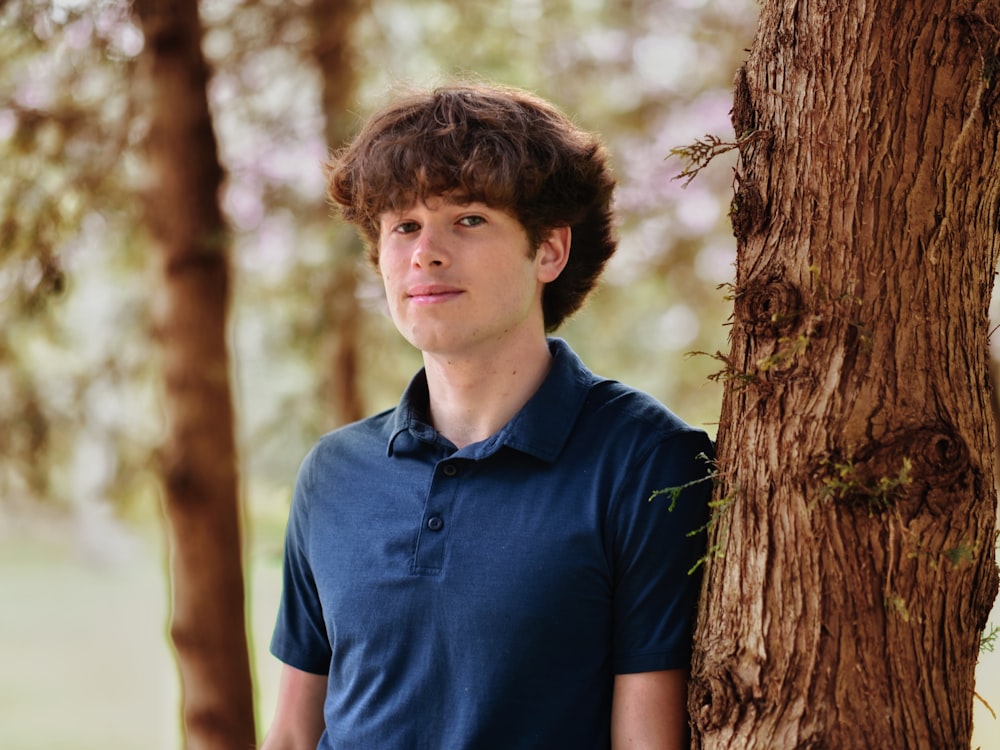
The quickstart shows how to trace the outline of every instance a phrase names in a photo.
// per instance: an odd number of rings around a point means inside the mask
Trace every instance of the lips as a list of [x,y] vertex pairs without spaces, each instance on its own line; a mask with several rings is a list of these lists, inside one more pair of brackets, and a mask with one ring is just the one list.
[[420,304],[429,304],[447,301],[461,295],[463,291],[459,288],[447,285],[433,284],[435,285],[417,285],[408,289],[406,295],[410,301]]

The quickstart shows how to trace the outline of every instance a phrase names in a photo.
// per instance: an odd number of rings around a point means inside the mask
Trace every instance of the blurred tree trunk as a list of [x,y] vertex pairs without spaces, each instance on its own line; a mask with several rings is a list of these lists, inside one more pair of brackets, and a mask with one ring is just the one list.
[[237,465],[227,349],[226,324],[229,299],[228,236],[217,200],[222,178],[207,100],[207,71],[200,47],[201,31],[196,0],[138,0],[136,5],[147,42],[143,54],[148,87],[151,128],[148,147],[153,176],[147,202],[147,220],[156,241],[159,303],[157,327],[164,372],[168,433],[161,455],[172,579],[172,637],[180,670],[186,747],[200,749],[243,749],[255,745],[252,688],[245,623]]
[[[333,423],[338,426],[364,417],[364,406],[360,388],[360,328],[362,317],[357,296],[360,249],[353,228],[334,224],[331,228],[331,272],[321,294],[325,326],[324,357],[329,366],[322,379]],[[351,46],[351,31],[360,11],[362,0],[313,0],[314,55],[322,80],[322,107],[325,118],[324,135],[329,148],[335,149],[344,144],[352,134],[355,118],[350,115],[357,79]]]
[[698,629],[690,702],[697,748],[920,748],[929,750],[970,747],[975,660],[996,589],[995,427],[989,380],[987,309],[1000,245],[1000,56],[1000,5],[994,0],[917,0],[893,2],[767,0],[748,60],[737,76],[733,123],[743,142],[732,216],[738,244],[734,318],[719,443],[718,508]]

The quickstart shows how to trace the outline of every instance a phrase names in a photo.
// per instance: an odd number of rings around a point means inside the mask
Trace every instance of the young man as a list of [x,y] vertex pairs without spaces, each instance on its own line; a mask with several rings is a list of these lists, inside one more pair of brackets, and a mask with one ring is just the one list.
[[[650,397],[590,373],[563,341],[545,337],[581,305],[615,248],[610,207],[614,184],[603,147],[550,105],[524,91],[466,84],[409,96],[375,115],[351,144],[332,158],[328,192],[344,218],[358,226],[385,287],[389,310],[401,334],[423,353],[424,364],[395,408],[321,438],[300,469],[286,536],[284,591],[271,650],[284,664],[275,718],[264,747],[352,750],[591,750],[686,747],[686,687],[692,616],[701,582],[689,572],[703,554],[707,514],[709,441]],[[654,491],[689,484],[674,503]]]

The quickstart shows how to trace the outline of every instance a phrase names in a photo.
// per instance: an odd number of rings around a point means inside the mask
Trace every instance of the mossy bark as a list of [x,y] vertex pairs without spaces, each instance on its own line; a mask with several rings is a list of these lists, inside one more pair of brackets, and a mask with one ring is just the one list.
[[989,370],[987,311],[1000,247],[1000,30],[1000,6],[994,1],[765,1],[749,60],[737,75],[733,121],[737,136],[760,132],[742,148],[732,215],[738,246],[735,307],[719,441],[719,500],[697,636],[690,704],[697,748],[968,748],[971,736],[974,673],[981,633],[997,590],[996,550],[995,431]]

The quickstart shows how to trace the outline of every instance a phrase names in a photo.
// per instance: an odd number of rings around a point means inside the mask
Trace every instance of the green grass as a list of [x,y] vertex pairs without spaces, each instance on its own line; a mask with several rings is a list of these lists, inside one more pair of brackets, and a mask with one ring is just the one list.
[[[0,532],[0,749],[13,750],[179,750],[178,679],[166,636],[167,600],[162,553],[157,532],[135,539],[110,561],[98,562],[60,534],[33,541]],[[279,668],[266,652],[280,588],[280,572],[272,543],[266,552],[251,554],[249,581],[251,634],[255,661],[259,727],[266,728],[273,710]],[[976,692],[1000,712],[1000,651],[981,654]],[[1000,750],[1000,723],[978,699],[974,707],[976,727],[972,748]],[[1000,622],[1000,611],[995,611],[992,622]]]

